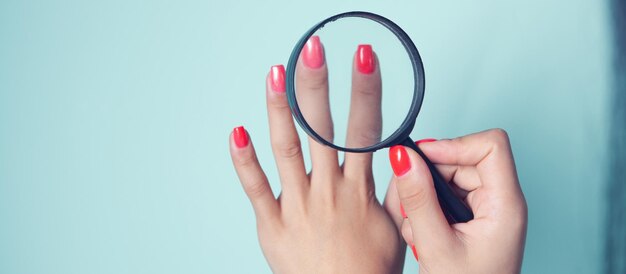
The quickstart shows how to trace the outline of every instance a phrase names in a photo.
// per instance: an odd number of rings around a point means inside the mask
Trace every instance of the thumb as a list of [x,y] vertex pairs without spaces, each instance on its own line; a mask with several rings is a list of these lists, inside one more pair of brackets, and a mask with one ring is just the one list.
[[426,258],[428,254],[438,254],[449,251],[457,242],[452,229],[448,223],[440,207],[433,183],[432,177],[426,164],[416,152],[403,146],[398,145],[390,148],[389,153],[391,165],[394,172],[394,179],[400,201],[408,217],[415,246],[422,259]]

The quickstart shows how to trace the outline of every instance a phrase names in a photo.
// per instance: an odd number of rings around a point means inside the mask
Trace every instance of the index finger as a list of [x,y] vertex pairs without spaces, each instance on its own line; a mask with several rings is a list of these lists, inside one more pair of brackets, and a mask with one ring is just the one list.
[[483,186],[502,188],[508,188],[512,187],[519,188],[518,180],[509,140],[508,135],[503,129],[493,129],[453,139],[420,144],[420,148],[434,164],[439,164],[465,166],[475,166],[478,171]]

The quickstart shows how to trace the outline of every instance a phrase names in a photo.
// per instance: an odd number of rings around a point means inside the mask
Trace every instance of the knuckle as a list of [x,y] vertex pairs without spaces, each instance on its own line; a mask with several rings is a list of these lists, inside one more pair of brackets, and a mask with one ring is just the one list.
[[250,155],[242,155],[239,157],[234,157],[234,161],[235,165],[241,168],[248,168],[255,165],[257,161],[257,160],[254,156]]
[[415,187],[413,190],[407,191],[399,192],[401,201],[404,208],[407,212],[411,211],[415,211],[426,206],[430,201],[430,197],[428,189],[421,187]]
[[328,78],[327,74],[323,73],[320,74],[316,73],[315,74],[307,75],[309,77],[301,78],[302,84],[303,87],[309,90],[323,90],[327,89],[328,82]]
[[501,148],[508,148],[510,145],[509,137],[507,132],[504,129],[498,128],[494,129],[492,129],[487,132],[490,140],[494,146],[494,147]]
[[284,143],[279,143],[274,145],[274,149],[277,156],[283,158],[291,159],[296,158],[300,156],[302,152],[299,142],[286,142]]
[[276,109],[282,110],[285,109],[289,109],[289,105],[285,96],[270,96],[270,98],[268,98],[268,105],[273,108]]
[[501,142],[507,142],[508,144],[509,138],[508,134],[505,129],[500,128],[496,128],[488,131],[489,134],[493,140]]
[[367,146],[372,145],[380,141],[381,139],[381,132],[380,128],[376,127],[377,128],[371,128],[371,127],[366,130],[358,130],[358,133],[353,137],[354,139],[350,141],[356,145],[363,146]]
[[367,96],[372,96],[379,97],[381,94],[380,89],[381,91],[381,87],[379,86],[369,86],[365,87],[362,87],[356,88],[355,87],[354,92],[360,95]]
[[232,159],[236,167],[245,168],[243,169],[248,168],[253,166],[257,164],[257,160],[258,161],[256,157],[253,153],[247,151],[243,153],[238,155],[233,155]]
[[521,198],[519,202],[514,206],[511,208],[511,212],[509,213],[510,219],[509,224],[510,222],[511,227],[519,229],[526,229],[528,217],[528,210],[527,205],[525,201],[525,199]]
[[261,181],[254,181],[249,183],[243,184],[244,190],[249,197],[251,198],[255,198],[263,196],[269,191],[269,188],[267,184]]

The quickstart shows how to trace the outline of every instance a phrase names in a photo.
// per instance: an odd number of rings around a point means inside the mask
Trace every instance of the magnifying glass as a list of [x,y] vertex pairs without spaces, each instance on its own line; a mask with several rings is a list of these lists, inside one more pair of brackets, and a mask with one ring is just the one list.
[[[432,175],[439,202],[445,215],[451,223],[467,222],[473,219],[473,213],[456,195],[432,163],[418,147],[409,136],[412,131],[424,97],[425,82],[423,65],[418,50],[407,34],[395,23],[379,15],[367,12],[355,11],[334,15],[316,24],[303,35],[294,47],[289,60],[286,72],[286,83],[287,95],[292,115],[306,133],[316,141],[337,150],[349,153],[367,153],[397,145],[403,145],[416,151],[426,163]],[[306,83],[304,77],[297,77],[311,73],[310,64],[306,65],[306,54],[314,47],[324,55],[324,62],[318,62],[313,69],[327,69],[328,90],[315,89],[315,83]]]

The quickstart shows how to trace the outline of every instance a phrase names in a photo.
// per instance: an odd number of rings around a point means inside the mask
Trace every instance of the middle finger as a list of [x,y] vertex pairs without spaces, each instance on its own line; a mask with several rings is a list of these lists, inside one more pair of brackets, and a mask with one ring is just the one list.
[[[376,55],[372,49],[371,45],[359,45],[354,58],[352,80],[352,88],[350,110],[346,143],[348,148],[359,148],[374,145],[380,141],[382,129],[382,115],[381,108],[382,84],[380,71]],[[372,177],[372,153],[346,153],[344,165],[344,174],[348,177],[361,179],[360,181],[368,182],[372,180],[361,180]]]
[[[318,36],[313,36],[306,44],[301,54],[297,65],[296,76],[297,96],[300,109],[308,124],[324,139],[332,142],[334,133],[332,119],[330,113],[328,86],[328,70],[325,62],[324,51],[323,47]],[[309,142],[312,164],[312,168],[315,174],[332,177],[339,173],[339,169],[337,151],[329,147],[323,145],[309,138]]]

